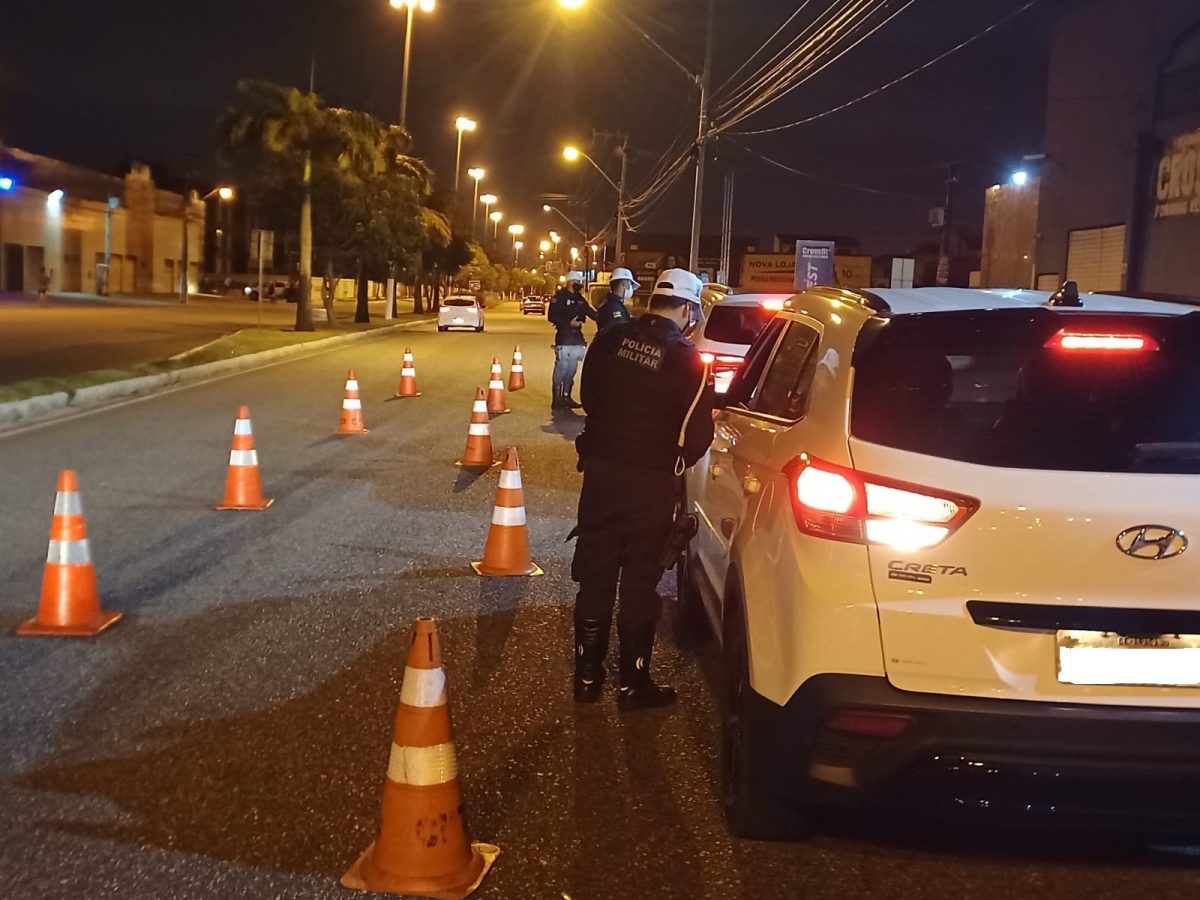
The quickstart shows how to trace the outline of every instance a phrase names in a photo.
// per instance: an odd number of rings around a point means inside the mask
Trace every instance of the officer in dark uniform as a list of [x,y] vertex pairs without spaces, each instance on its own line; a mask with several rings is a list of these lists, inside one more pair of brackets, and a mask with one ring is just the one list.
[[609,292],[604,302],[598,309],[597,330],[601,332],[618,323],[630,321],[632,317],[625,303],[640,286],[629,269],[620,266],[612,272],[609,287]]
[[582,272],[572,270],[567,276],[566,284],[556,292],[548,310],[548,319],[555,327],[555,364],[552,376],[552,410],[579,409],[581,405],[574,401],[571,395],[574,387],[575,374],[586,352],[586,342],[582,330],[584,322],[590,318],[598,321],[598,316],[580,290],[584,279]]
[[671,532],[683,471],[702,457],[713,440],[713,391],[697,349],[682,335],[700,295],[700,279],[678,269],[669,283],[661,278],[644,317],[607,328],[596,337],[583,369],[581,395],[587,417],[586,426],[577,443],[584,480],[579,504],[572,577],[580,585],[575,608],[575,700],[594,703],[600,696],[614,608],[620,591],[618,619],[620,686],[617,708],[628,711],[667,705],[675,701],[675,689],[654,684],[650,675],[650,659],[662,603],[655,589],[664,571],[662,563]]

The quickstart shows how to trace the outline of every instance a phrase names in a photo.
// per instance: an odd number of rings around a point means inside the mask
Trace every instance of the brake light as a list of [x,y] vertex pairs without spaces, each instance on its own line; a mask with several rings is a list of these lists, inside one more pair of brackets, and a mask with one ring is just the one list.
[[780,311],[784,309],[784,300],[780,299],[768,299],[761,302],[761,306],[764,310],[771,311]]
[[713,377],[716,393],[726,393],[734,374],[744,361],[743,356],[716,354],[703,351],[700,355],[703,362],[710,367]]
[[1138,352],[1157,351],[1161,348],[1155,339],[1147,335],[1136,334],[1080,332],[1063,328],[1051,337],[1043,346],[1047,349],[1055,349],[1067,351],[1097,351]]
[[790,463],[785,472],[793,481],[792,502],[798,528],[805,534],[843,542],[881,544],[903,551],[916,551],[938,545],[961,526],[979,507],[978,500],[864,473],[818,460],[805,454]]

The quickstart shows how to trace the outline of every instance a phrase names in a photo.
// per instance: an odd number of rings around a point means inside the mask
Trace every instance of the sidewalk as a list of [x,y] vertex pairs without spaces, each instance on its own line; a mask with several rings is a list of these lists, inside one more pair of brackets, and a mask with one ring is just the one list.
[[[258,327],[259,305],[249,300],[193,294],[186,306],[169,296],[136,297],[124,295],[107,298],[81,294],[53,294],[47,307],[38,307],[35,295],[0,293],[0,384],[102,369],[115,369],[159,361],[243,329]],[[280,301],[264,301],[261,308],[263,329],[290,330],[294,324],[296,306]],[[339,323],[347,324],[353,320],[355,302],[337,301],[334,312]],[[384,310],[383,300],[370,303],[372,321],[381,321]],[[323,323],[317,323],[319,332],[332,331]]]

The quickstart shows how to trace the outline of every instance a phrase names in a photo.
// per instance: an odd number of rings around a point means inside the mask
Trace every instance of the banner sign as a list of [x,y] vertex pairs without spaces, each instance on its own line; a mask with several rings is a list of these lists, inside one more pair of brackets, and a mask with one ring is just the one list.
[[1166,148],[1157,169],[1155,218],[1161,218],[1200,214],[1200,130],[1176,136]]
[[799,290],[820,285],[835,285],[834,265],[835,243],[828,241],[797,241],[794,280],[794,289]]

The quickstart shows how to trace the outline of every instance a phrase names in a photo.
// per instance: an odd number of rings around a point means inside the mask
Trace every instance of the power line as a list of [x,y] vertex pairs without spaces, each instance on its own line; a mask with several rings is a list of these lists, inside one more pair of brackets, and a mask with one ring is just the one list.
[[1041,0],[1030,0],[1023,6],[952,48],[903,75],[858,97],[814,115],[789,123],[771,128],[732,133],[746,136],[773,133],[807,124],[841,111],[873,97],[920,73],[999,28],[1037,4]]

